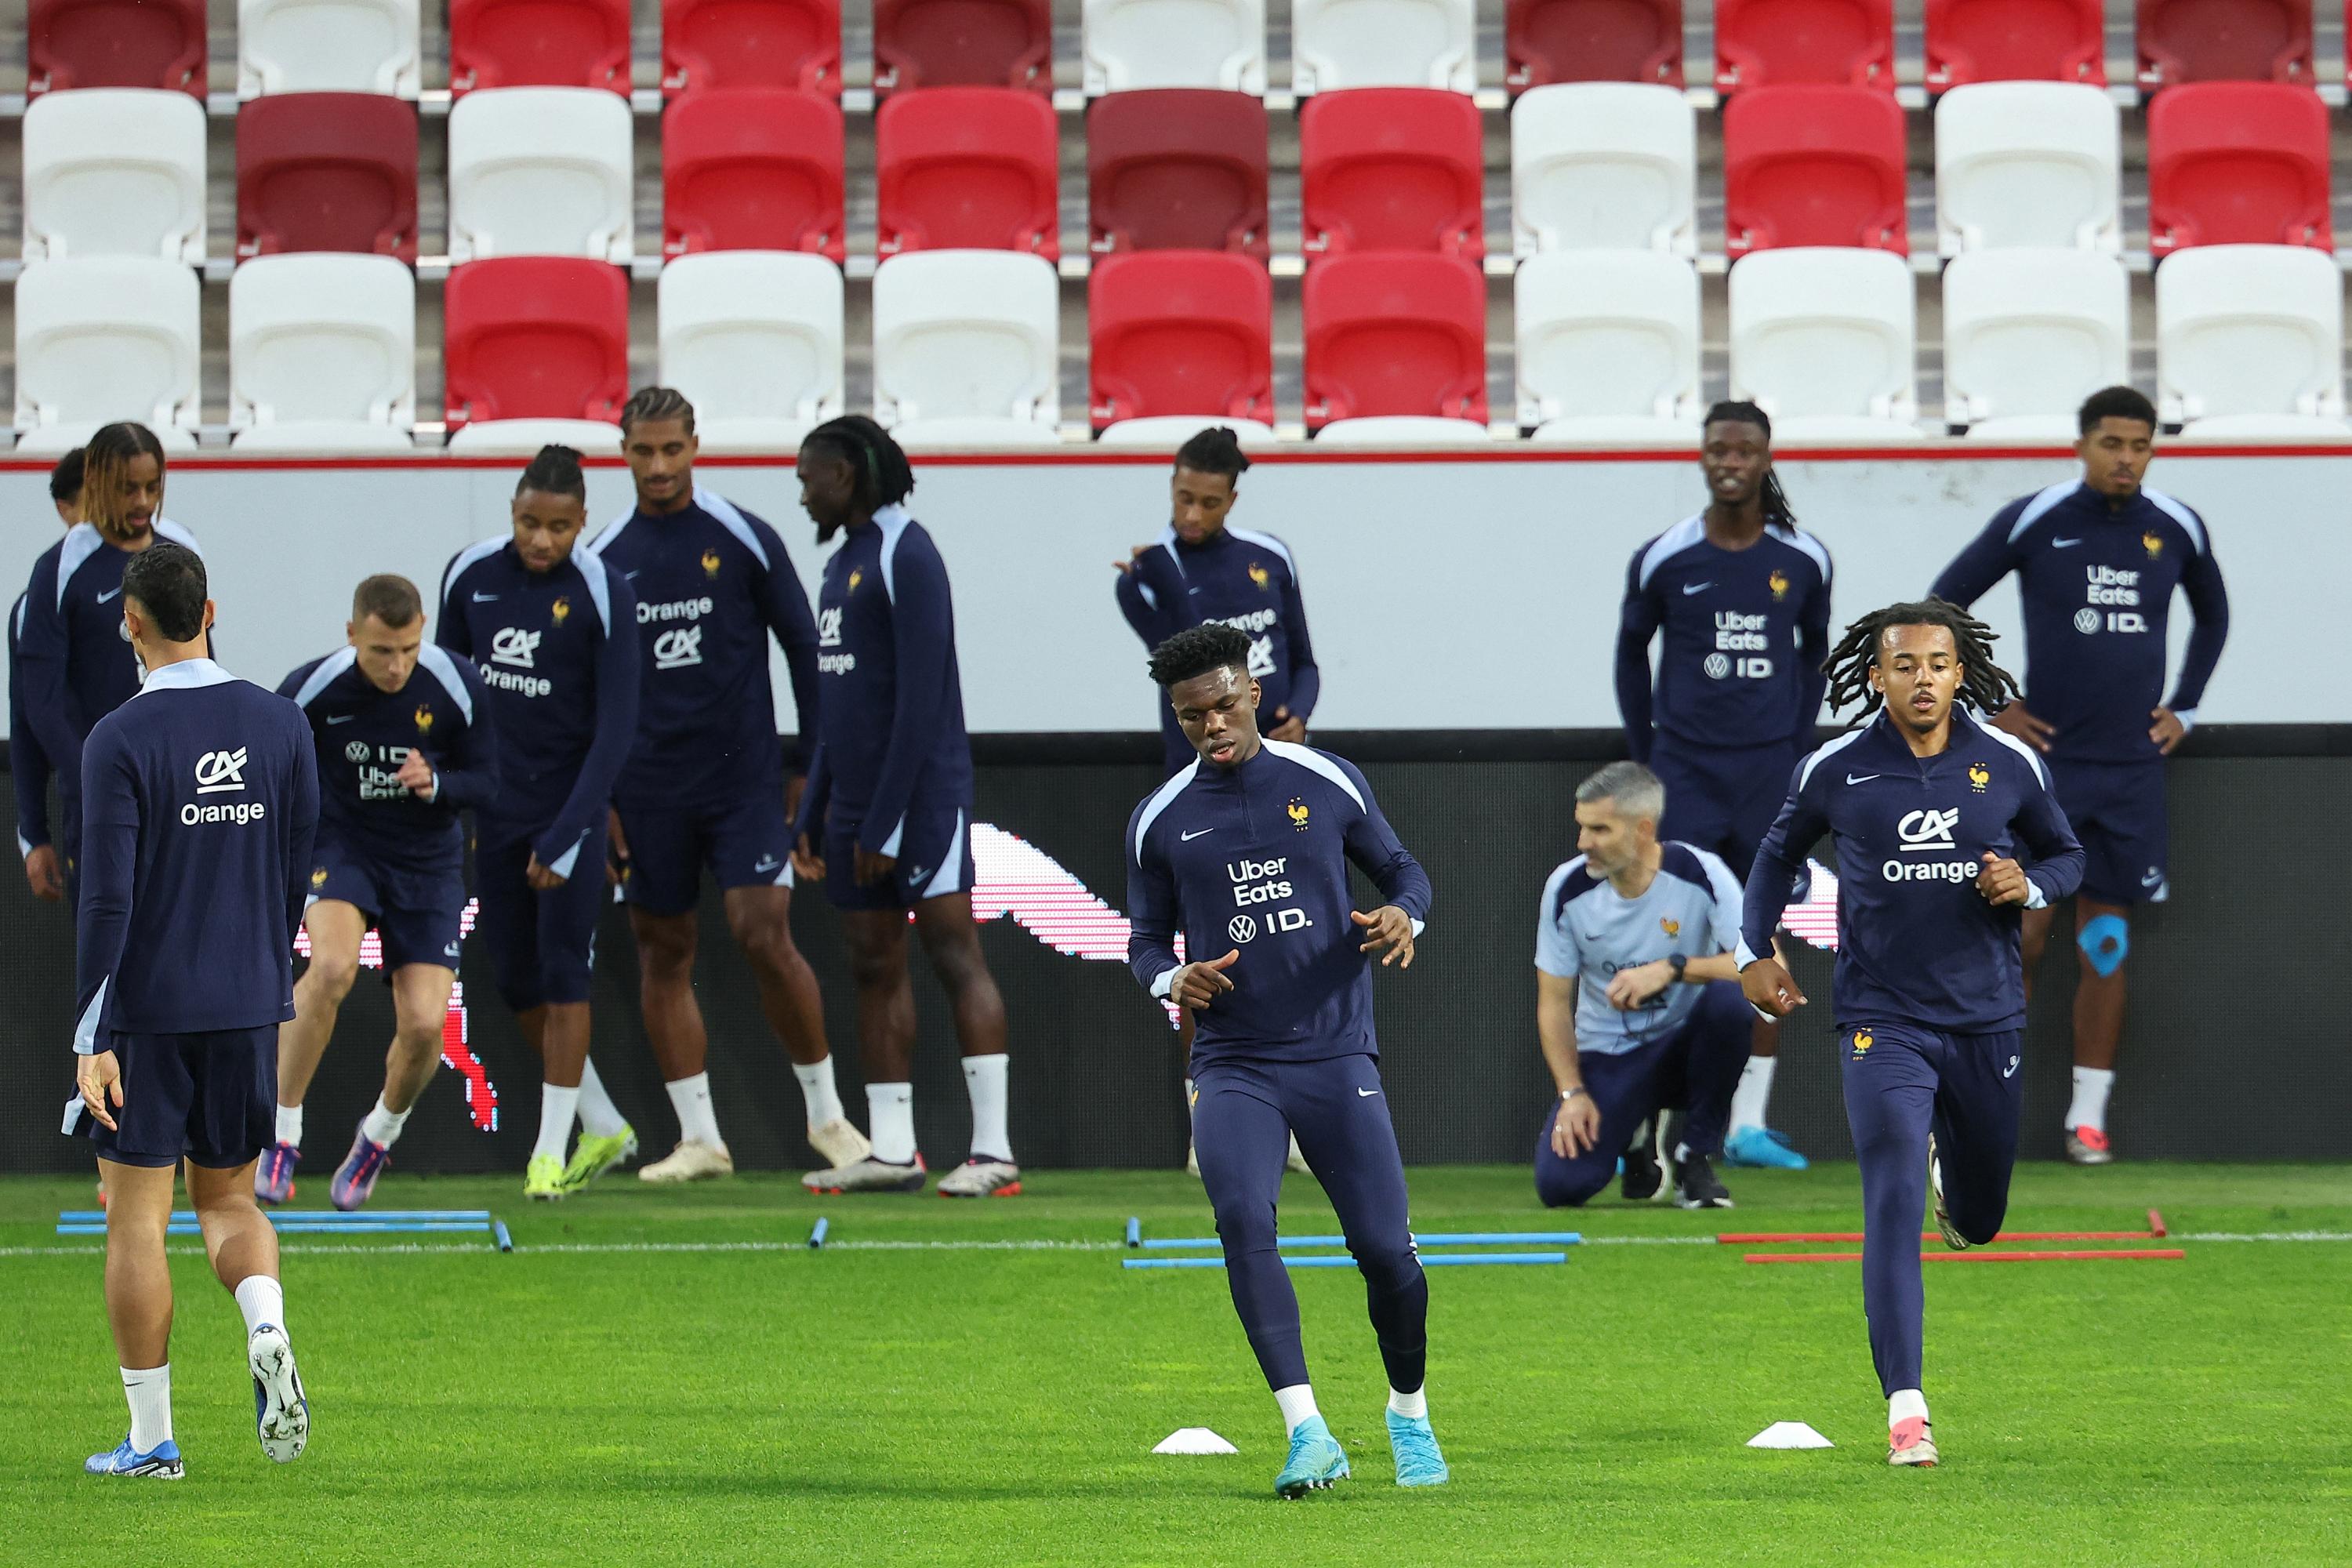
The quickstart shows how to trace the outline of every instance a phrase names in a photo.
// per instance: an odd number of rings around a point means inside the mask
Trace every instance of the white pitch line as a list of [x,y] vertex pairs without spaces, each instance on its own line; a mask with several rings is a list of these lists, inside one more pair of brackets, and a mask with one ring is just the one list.
[[1657,1237],[1641,1236],[1604,1237],[1585,1235],[1582,1241],[1582,1245],[1679,1245],[1715,1246],[1719,1245],[1714,1236],[1686,1237]]
[[2207,1233],[2177,1233],[2166,1238],[2176,1241],[2217,1242],[2299,1243],[2316,1242],[2352,1242],[2352,1231],[2291,1231],[2286,1232],[2239,1233],[2216,1232]]

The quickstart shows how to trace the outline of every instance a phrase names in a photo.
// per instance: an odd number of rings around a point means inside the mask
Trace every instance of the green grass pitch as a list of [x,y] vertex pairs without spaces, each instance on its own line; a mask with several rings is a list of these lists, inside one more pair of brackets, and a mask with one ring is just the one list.
[[[1273,1499],[1279,1424],[1214,1271],[1123,1272],[1125,1216],[1162,1237],[1206,1231],[1200,1188],[1179,1173],[1038,1173],[1027,1196],[961,1207],[928,1196],[810,1199],[786,1176],[656,1193],[624,1176],[558,1206],[525,1206],[516,1179],[386,1179],[382,1206],[491,1207],[512,1225],[515,1254],[454,1238],[289,1241],[289,1318],[316,1415],[310,1453],[286,1468],[258,1454],[236,1311],[191,1247],[176,1257],[175,1422],[189,1476],[174,1486],[84,1479],[80,1458],[120,1439],[126,1419],[100,1306],[97,1248],[50,1234],[58,1209],[89,1205],[87,1181],[0,1182],[0,1469],[11,1491],[0,1561],[30,1563],[637,1563],[980,1564],[2284,1563],[2352,1561],[2352,1241],[2196,1240],[2207,1234],[2352,1233],[2352,1173],[2337,1167],[2021,1168],[2011,1228],[2133,1229],[2154,1204],[2188,1250],[2183,1262],[1929,1266],[1927,1384],[1946,1463],[1932,1473],[1889,1470],[1853,1265],[1748,1267],[1737,1247],[1589,1244],[1560,1267],[1433,1270],[1431,1407],[1454,1479],[1434,1492],[1395,1489],[1381,1415],[1384,1384],[1352,1271],[1297,1273],[1318,1396],[1354,1462],[1354,1479],[1295,1504]],[[1419,1229],[1576,1227],[1597,1238],[1855,1227],[1855,1172],[1832,1165],[1802,1174],[1727,1173],[1742,1206],[1712,1215],[1606,1202],[1574,1215],[1534,1210],[1523,1171],[1456,1168],[1412,1173]],[[1211,1426],[1240,1447],[1238,1458],[1154,1458],[1150,1446],[1180,1426]],[[1836,1448],[1764,1453],[1743,1443],[1774,1419],[1810,1421]],[[1334,1222],[1311,1181],[1290,1178],[1286,1229],[1327,1232]],[[825,1251],[800,1246],[820,1212],[832,1221]]]

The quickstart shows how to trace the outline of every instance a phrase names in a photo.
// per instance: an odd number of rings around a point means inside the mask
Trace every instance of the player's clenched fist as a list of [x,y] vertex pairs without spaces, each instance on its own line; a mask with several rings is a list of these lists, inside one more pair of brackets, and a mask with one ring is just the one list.
[[1976,888],[1989,902],[1996,906],[2015,903],[2025,904],[2031,897],[2032,886],[2020,864],[2013,859],[2000,858],[1988,851],[1983,857],[1984,868],[1976,879]]
[[1193,1009],[1205,1008],[1220,994],[1233,991],[1235,986],[1223,972],[1239,960],[1238,949],[1234,949],[1217,960],[1189,963],[1180,968],[1171,981],[1170,998],[1180,1006]]
[[1739,978],[1743,994],[1757,1011],[1773,1019],[1785,1016],[1808,1001],[1786,969],[1772,956],[1759,958],[1741,970]]

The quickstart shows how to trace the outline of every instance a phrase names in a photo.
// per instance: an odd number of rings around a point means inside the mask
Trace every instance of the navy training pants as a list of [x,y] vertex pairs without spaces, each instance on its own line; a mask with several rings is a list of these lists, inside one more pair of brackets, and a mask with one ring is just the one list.
[[1707,983],[1693,1013],[1675,1030],[1622,1053],[1580,1055],[1580,1074],[1602,1117],[1598,1142],[1572,1161],[1555,1154],[1551,1140],[1560,1104],[1556,1098],[1539,1130],[1534,1180],[1539,1199],[1549,1207],[1580,1205],[1607,1188],[1633,1130],[1647,1118],[1665,1110],[1682,1110],[1687,1114],[1680,1141],[1695,1153],[1712,1158],[1720,1152],[1734,1091],[1750,1052],[1752,1014],[1734,980]]

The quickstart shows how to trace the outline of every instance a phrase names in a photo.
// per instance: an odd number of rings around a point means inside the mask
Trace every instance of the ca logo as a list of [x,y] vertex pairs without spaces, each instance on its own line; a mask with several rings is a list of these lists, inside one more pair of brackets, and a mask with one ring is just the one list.
[[224,750],[206,752],[200,756],[194,768],[198,795],[205,794],[244,791],[247,787],[240,775],[248,759],[247,749],[240,747],[232,752]]

